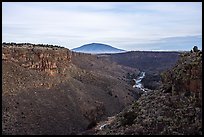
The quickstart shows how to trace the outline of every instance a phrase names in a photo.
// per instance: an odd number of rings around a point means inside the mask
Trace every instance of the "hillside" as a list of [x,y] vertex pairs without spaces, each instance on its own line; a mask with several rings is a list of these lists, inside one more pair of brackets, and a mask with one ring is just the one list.
[[165,52],[147,51],[132,51],[128,52],[115,54],[107,54],[106,58],[107,57],[111,59],[109,60],[111,60],[118,63],[118,64],[131,67],[140,69],[141,71],[150,72],[161,72],[171,67],[175,64],[178,59],[180,52]]
[[113,115],[121,111],[126,106],[131,103],[137,95],[132,86],[128,85],[124,77],[127,72],[138,73],[138,70],[114,64],[109,62],[94,55],[78,53],[73,52],[65,48],[60,47],[29,44],[13,44],[3,44],[2,47],[2,103],[2,134],[15,135],[25,135],[29,134],[34,135],[42,134],[49,135],[60,135],[75,134],[93,126],[100,120]]
[[163,86],[158,90],[144,94],[136,101],[131,105],[118,114],[107,124],[100,129],[95,129],[91,132],[83,133],[85,134],[94,133],[98,135],[105,135],[109,134],[114,135],[202,135],[202,51],[198,51],[194,52],[188,52],[181,54],[180,59],[173,68],[163,73],[162,76]]
[[72,51],[86,53],[98,54],[105,53],[118,53],[126,51],[124,50],[118,49],[113,47],[109,45],[98,43],[90,43],[92,44],[87,44],[77,48],[72,49]]
[[153,89],[154,90],[159,88],[161,84],[161,78],[160,73],[164,71],[173,67],[177,61],[181,52],[165,52],[147,51],[133,51],[129,52],[113,54],[103,54],[97,55],[103,58],[111,60],[111,61],[123,66],[127,66],[132,68],[136,68],[140,70],[141,72],[145,72],[145,77],[142,81],[143,84],[145,88]]

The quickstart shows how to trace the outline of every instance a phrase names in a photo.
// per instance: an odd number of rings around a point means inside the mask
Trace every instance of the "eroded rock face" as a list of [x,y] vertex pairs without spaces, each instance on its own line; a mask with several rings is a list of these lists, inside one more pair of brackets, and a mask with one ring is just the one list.
[[1,47],[3,48],[2,57],[3,60],[8,61],[14,62],[18,64],[23,67],[46,72],[51,75],[55,75],[59,73],[63,73],[63,69],[59,68],[64,64],[68,65],[70,61],[71,63],[71,51],[70,51],[67,49],[58,49],[57,48],[58,52],[55,52],[56,49],[39,47],[30,47],[26,48],[22,47],[16,47],[8,46],[6,47]]
[[199,52],[187,53],[182,54],[180,59],[176,65],[173,69],[168,71],[163,74],[163,83],[166,83],[166,87],[171,86],[172,90],[178,92],[185,92],[200,93],[202,90],[202,53],[200,50]]

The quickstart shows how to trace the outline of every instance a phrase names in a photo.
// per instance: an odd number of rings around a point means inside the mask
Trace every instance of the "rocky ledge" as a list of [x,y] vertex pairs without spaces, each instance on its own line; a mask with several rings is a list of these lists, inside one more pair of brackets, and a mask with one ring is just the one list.
[[[71,60],[71,58],[72,52],[65,48],[62,48],[54,46],[49,46],[41,45],[43,46],[31,44],[14,44],[16,43],[11,44],[3,43],[2,46],[2,59],[6,61],[10,61],[16,63],[21,66],[25,68],[28,68],[32,69],[46,72],[50,75],[55,75],[59,73],[64,73],[62,72],[66,70],[61,70],[61,65],[66,66]],[[55,51],[58,50],[58,52]]]

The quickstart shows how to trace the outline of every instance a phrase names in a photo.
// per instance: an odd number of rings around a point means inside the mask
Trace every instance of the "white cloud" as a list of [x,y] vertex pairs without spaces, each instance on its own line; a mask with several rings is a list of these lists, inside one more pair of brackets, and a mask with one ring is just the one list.
[[124,49],[129,46],[134,49],[138,47],[131,47],[133,43],[137,44],[144,43],[150,43],[161,38],[170,37],[192,35],[202,35],[202,10],[201,3],[133,3],[60,3],[7,3],[3,2],[3,14],[2,18],[3,32],[2,36],[4,41],[8,41],[42,43],[58,44],[71,49],[72,48],[80,46],[87,43],[98,42],[106,43]]

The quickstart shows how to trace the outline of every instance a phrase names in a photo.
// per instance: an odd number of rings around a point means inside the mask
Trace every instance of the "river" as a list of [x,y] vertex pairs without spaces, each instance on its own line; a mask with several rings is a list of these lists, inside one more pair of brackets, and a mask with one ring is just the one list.
[[136,79],[132,79],[135,81],[135,85],[133,85],[133,88],[138,88],[143,91],[145,92],[146,91],[144,87],[141,82],[142,80],[145,76],[145,72],[141,72],[138,78]]

